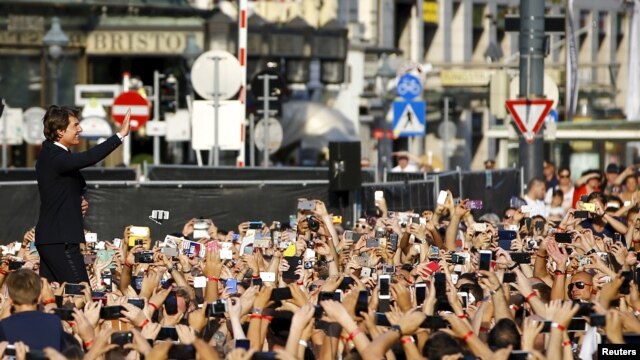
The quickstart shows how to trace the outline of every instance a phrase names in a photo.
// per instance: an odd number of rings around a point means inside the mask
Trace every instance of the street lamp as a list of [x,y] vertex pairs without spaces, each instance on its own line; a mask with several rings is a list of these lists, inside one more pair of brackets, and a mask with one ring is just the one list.
[[58,104],[59,74],[59,61],[63,53],[63,48],[67,46],[69,42],[69,38],[63,31],[60,24],[60,19],[54,16],[51,21],[51,27],[42,40],[46,48],[51,61],[47,61],[50,67],[51,81],[51,98],[52,104]]
[[375,76],[381,80],[382,89],[381,90],[380,95],[383,107],[383,114],[380,127],[383,131],[383,137],[380,141],[378,147],[378,168],[379,174],[383,174],[385,168],[390,169],[391,165],[392,140],[389,136],[392,130],[387,120],[387,115],[389,108],[388,100],[390,97],[387,93],[388,84],[391,79],[395,78],[396,74],[395,70],[391,66],[387,54],[383,53],[381,56],[381,64],[377,70]]

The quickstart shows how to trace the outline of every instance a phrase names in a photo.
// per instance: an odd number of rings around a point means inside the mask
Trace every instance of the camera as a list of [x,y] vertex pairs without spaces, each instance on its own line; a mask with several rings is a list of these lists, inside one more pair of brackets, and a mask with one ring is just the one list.
[[450,263],[457,265],[464,265],[466,261],[466,258],[457,254],[453,253],[455,254],[451,254],[451,259]]
[[154,261],[153,256],[153,252],[149,251],[141,251],[143,252],[138,252],[134,254],[135,262],[138,263],[146,263],[146,264],[155,262]]
[[228,311],[227,306],[227,304],[225,300],[216,300],[216,301],[207,305],[206,312],[207,316],[211,317],[221,315]]
[[304,261],[303,265],[304,269],[312,269],[314,265],[313,262],[314,261]]
[[320,226],[320,221],[319,223],[318,219],[313,216],[308,216],[307,219],[308,226],[310,230],[315,232],[319,230]]
[[527,249],[531,250],[536,249],[538,248],[538,244],[537,241],[531,238],[527,238],[526,241],[526,245]]

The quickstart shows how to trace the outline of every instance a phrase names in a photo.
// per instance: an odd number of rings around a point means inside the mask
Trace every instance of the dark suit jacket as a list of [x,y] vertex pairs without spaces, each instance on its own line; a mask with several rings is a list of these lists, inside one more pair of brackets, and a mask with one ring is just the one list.
[[79,170],[92,165],[103,159],[122,143],[116,134],[102,143],[84,152],[78,153],[71,153],[49,141],[44,141],[36,166],[36,174],[41,203],[38,223],[36,227],[35,243],[39,245],[68,243],[84,243],[83,219],[81,209],[81,198],[85,191],[86,183]]

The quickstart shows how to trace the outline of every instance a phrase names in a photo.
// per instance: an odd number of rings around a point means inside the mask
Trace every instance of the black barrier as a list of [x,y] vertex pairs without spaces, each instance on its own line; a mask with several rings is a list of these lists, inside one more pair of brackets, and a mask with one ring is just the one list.
[[511,197],[521,193],[519,172],[514,169],[507,169],[488,172],[455,172],[427,175],[427,180],[386,183],[375,183],[363,184],[360,196],[363,215],[371,216],[376,214],[374,192],[382,189],[389,211],[403,211],[411,209],[418,211],[435,208],[439,190],[450,190],[455,198],[466,198],[474,200],[482,200],[484,205],[483,209],[474,211],[474,215],[480,215],[491,212],[501,215],[503,210],[507,208]]
[[[137,174],[135,169],[129,168],[109,168],[91,167],[81,170],[81,171],[86,181],[137,181]],[[17,168],[15,169],[8,169],[0,170],[0,182],[34,181],[36,180],[35,168]]]
[[146,176],[149,181],[243,181],[266,180],[274,181],[279,180],[328,180],[328,168],[276,167],[265,168],[249,167],[242,168],[234,167],[217,167],[181,166],[164,165],[160,166],[146,166]]
[[[127,225],[150,226],[154,240],[161,240],[168,234],[181,231],[185,222],[193,217],[212,218],[220,229],[237,231],[237,225],[243,221],[261,220],[269,223],[274,220],[288,223],[290,214],[294,214],[296,210],[296,199],[302,197],[327,200],[328,183],[300,184],[276,182],[257,184],[215,184],[201,185],[185,184],[158,185],[146,183],[98,184],[89,184],[87,197],[90,205],[86,221],[87,228],[97,233],[100,240],[122,237],[123,230]],[[0,207],[0,217],[3,225],[0,229],[0,242],[5,243],[22,239],[23,233],[37,222],[39,199],[37,184],[0,185],[0,199],[4,200],[4,206]],[[149,219],[152,210],[168,210],[171,217],[160,226]]]

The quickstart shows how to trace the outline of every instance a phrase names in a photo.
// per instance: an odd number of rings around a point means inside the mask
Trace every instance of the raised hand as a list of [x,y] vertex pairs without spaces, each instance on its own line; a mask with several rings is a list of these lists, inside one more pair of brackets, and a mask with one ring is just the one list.
[[118,132],[123,138],[129,134],[130,130],[131,109],[129,109],[126,114],[120,129]]

